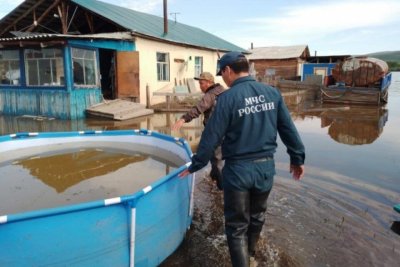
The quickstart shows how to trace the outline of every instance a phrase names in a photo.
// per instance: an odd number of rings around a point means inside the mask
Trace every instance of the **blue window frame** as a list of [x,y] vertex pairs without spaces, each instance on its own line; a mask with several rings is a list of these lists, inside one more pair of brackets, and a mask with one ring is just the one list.
[[20,76],[21,78],[20,61],[19,50],[0,50],[0,84],[5,85],[20,85],[21,81]]

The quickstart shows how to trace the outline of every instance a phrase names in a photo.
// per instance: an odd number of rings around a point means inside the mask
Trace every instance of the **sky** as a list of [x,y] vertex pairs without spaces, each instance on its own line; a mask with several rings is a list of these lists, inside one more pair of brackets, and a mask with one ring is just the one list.
[[[168,0],[168,11],[169,19],[192,26],[200,28],[245,49],[250,49],[252,42],[254,47],[304,45],[308,45],[311,55],[357,55],[385,51],[400,51],[400,0],[394,0],[263,0]],[[159,16],[163,17],[163,0],[102,0],[102,1]],[[4,16],[24,0],[0,0],[0,19]]]

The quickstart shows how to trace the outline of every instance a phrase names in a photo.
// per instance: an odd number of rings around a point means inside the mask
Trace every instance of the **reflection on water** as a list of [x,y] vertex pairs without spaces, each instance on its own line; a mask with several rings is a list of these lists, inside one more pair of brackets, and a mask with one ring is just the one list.
[[341,112],[326,112],[321,117],[321,126],[325,127],[329,126],[329,135],[335,140],[341,143],[352,145],[356,145],[369,144],[375,141],[379,137],[388,118],[388,113],[386,109],[380,108],[365,108],[353,107],[347,111]]
[[334,140],[340,143],[351,145],[371,144],[380,136],[388,119],[388,112],[386,108],[370,106],[346,106],[342,107],[338,106],[331,106],[325,105],[318,109],[314,108],[309,109],[305,109],[302,113],[320,118],[322,128],[328,127],[328,135]]
[[133,163],[142,161],[148,158],[148,156],[139,154],[133,155],[118,153],[108,152],[101,149],[93,150],[95,149],[82,149],[76,152],[60,153],[49,156],[35,156],[30,158],[18,160],[13,162],[13,165],[20,165],[25,169],[29,170],[30,175],[39,179],[44,183],[53,188],[59,193],[63,192],[68,188],[84,180],[114,172],[121,168]]
[[[123,150],[102,147],[101,149],[88,148],[60,150],[60,144],[55,151],[31,155],[30,150],[22,149],[15,153],[14,157],[0,163],[0,187],[1,191],[0,198],[0,215],[10,214],[85,202],[135,193],[167,174],[179,165],[162,159],[159,155],[153,156],[143,147],[141,151]],[[47,151],[52,151],[50,146]]]
[[[393,73],[392,84],[389,90],[389,102],[384,108],[372,107],[322,105],[318,101],[303,103],[303,96],[294,96],[288,101],[298,104],[289,108],[306,147],[306,175],[301,182],[293,182],[288,171],[289,161],[284,145],[278,140],[279,145],[275,156],[277,169],[276,181],[270,197],[266,225],[260,245],[263,250],[257,254],[261,266],[397,266],[400,258],[400,239],[396,231],[400,217],[392,208],[394,204],[400,203],[400,137],[400,73]],[[167,262],[166,266],[230,266],[223,229],[221,196],[206,176],[207,170],[197,174],[196,200],[193,226],[184,244]],[[86,120],[69,122],[59,121],[38,121],[0,116],[0,128],[3,134],[18,132],[130,129],[145,128],[188,139],[193,149],[197,146],[202,130],[201,120],[196,120],[184,126],[180,132],[171,132],[170,127],[182,114],[163,113],[121,122],[90,118]],[[148,173],[156,163],[152,162],[148,168],[137,172]],[[15,199],[12,194],[8,194],[7,199]],[[3,183],[0,188],[5,188]]]

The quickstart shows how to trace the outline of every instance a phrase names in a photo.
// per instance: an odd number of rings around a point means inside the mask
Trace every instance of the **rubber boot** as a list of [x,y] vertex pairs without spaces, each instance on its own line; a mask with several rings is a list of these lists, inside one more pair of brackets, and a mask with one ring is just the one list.
[[255,257],[255,255],[258,239],[259,241],[260,234],[265,221],[265,214],[267,207],[267,201],[270,191],[260,193],[254,193],[250,194],[250,223],[247,234],[248,238],[248,251],[250,257]]
[[231,258],[231,262],[233,267],[248,267],[249,263],[248,246],[246,238],[235,238],[229,237],[228,239],[227,237],[228,243],[228,245]]
[[250,257],[255,257],[256,249],[258,240],[259,240],[260,233],[248,233],[248,252]]
[[260,233],[248,233],[248,246],[249,262],[249,266],[252,267],[257,267],[258,265],[258,263],[255,258],[256,249],[257,243],[259,239]]
[[249,212],[250,200],[248,191],[235,191],[224,189],[224,206],[225,224],[225,228],[232,265],[234,267],[249,267],[248,242],[247,238],[248,226],[250,221]]

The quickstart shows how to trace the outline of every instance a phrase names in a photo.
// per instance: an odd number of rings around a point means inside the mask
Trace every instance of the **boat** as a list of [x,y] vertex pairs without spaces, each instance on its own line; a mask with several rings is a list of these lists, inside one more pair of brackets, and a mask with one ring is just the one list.
[[167,174],[136,192],[130,194],[69,205],[10,214],[0,214],[0,266],[157,266],[176,250],[183,240],[186,233],[192,222],[194,175],[188,175],[184,180],[177,176],[190,165],[192,153],[189,144],[184,140],[145,129],[137,130],[62,132],[22,133],[0,136],[0,165],[14,160],[16,151],[29,151],[33,155],[39,151],[56,149],[60,146],[77,147],[83,145],[96,148],[100,144],[104,146],[129,148],[135,146],[148,146],[156,152],[160,151],[180,160],[183,164],[173,169]]
[[386,104],[388,100],[388,90],[391,83],[391,79],[392,75],[386,62],[375,58],[365,57],[350,57],[342,62],[338,63],[332,71],[332,75],[326,76],[324,80],[324,86],[321,87],[321,99],[323,103],[357,104],[366,105],[373,105],[378,106]]

